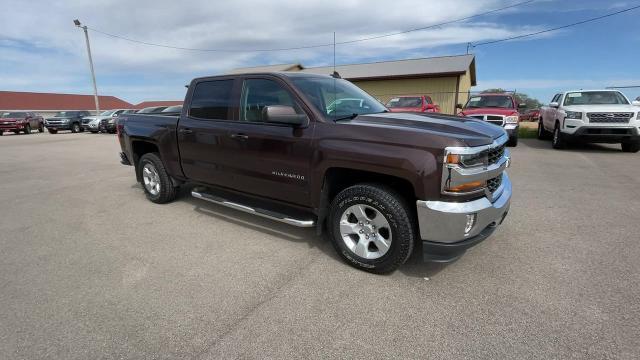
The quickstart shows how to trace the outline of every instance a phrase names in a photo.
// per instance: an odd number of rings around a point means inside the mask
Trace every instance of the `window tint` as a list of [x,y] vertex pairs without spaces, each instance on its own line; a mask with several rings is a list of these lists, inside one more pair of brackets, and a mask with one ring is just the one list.
[[262,79],[250,79],[244,81],[241,98],[240,121],[259,122],[263,122],[263,110],[266,106],[277,105],[292,106],[298,114],[303,113],[296,104],[289,92],[278,83],[272,80]]
[[385,105],[389,108],[393,108],[414,107],[421,107],[422,105],[422,98],[420,97],[395,97],[397,98],[393,98]]
[[231,106],[231,95],[233,84],[233,80],[217,80],[198,83],[194,90],[189,111],[190,116],[205,119],[209,119],[228,120],[229,109]]

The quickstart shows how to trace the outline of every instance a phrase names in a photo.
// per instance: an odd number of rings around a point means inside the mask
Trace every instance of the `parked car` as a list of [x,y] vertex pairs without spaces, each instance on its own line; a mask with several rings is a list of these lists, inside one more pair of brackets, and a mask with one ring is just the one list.
[[82,118],[91,114],[91,111],[63,111],[56,113],[53,117],[45,119],[44,125],[47,129],[50,134],[57,134],[58,131],[63,130],[69,130],[74,133],[83,132],[84,130],[81,125],[82,121]]
[[539,116],[540,110],[538,109],[529,109],[520,115],[520,121],[537,121],[539,120]]
[[113,134],[116,132],[116,125],[118,116],[126,114],[136,113],[137,110],[131,109],[124,110],[114,113],[111,118],[104,118],[100,120],[98,128],[98,132],[101,132]]
[[166,109],[168,107],[166,106],[156,106],[152,107],[148,107],[137,111],[136,113],[145,114],[150,114],[159,113]]
[[161,111],[161,113],[181,113],[183,106],[181,105],[176,105],[174,106],[170,106]]
[[434,112],[438,113],[441,112],[439,105],[432,100],[430,96],[419,95],[417,96],[401,96],[395,97],[391,99],[387,102],[386,107],[392,112]]
[[0,137],[6,131],[11,131],[18,135],[21,131],[26,134],[30,134],[32,129],[36,129],[40,132],[44,132],[44,121],[42,117],[32,112],[24,112],[17,111],[13,112],[6,112],[0,113]]
[[93,133],[97,133],[101,131],[100,126],[102,120],[108,120],[112,119],[122,113],[128,110],[126,109],[114,109],[110,110],[103,111],[100,115],[94,116],[87,116],[82,119],[82,127],[87,130]]
[[[409,258],[417,242],[421,241],[424,260],[451,261],[486,238],[502,223],[510,207],[511,184],[506,172],[510,159],[505,144],[509,137],[502,128],[475,119],[437,114],[391,113],[375,99],[350,82],[328,76],[293,73],[260,73],[198,78],[191,81],[184,104],[189,108],[178,115],[133,114],[121,116],[117,121],[122,163],[134,166],[136,176],[149,200],[156,203],[173,201],[181,184],[198,184],[191,195],[200,199],[299,227],[315,227],[319,233],[326,229],[339,255],[352,266],[376,273],[392,272]],[[327,105],[336,98],[361,99],[357,113],[351,100],[330,110]]]
[[556,94],[548,106],[542,107],[538,127],[538,138],[545,139],[552,136],[552,146],[557,149],[563,148],[568,141],[575,141],[595,143],[620,143],[624,152],[640,152],[640,109],[630,104],[629,100],[620,92],[615,90],[576,90]]
[[518,109],[524,108],[526,104],[519,104],[514,95],[506,93],[484,93],[475,96],[471,96],[465,105],[458,104],[457,107],[462,109],[457,115],[470,117],[485,121],[503,127],[509,135],[508,146],[517,147],[520,116]]

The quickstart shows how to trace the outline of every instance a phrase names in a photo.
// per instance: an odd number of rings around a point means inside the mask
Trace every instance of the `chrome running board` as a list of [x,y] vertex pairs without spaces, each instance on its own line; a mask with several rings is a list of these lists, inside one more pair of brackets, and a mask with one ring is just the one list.
[[223,198],[210,194],[193,190],[191,193],[193,197],[230,208],[244,212],[273,220],[297,227],[312,227],[316,224],[314,220],[309,220],[295,219],[283,214],[259,208],[255,208],[237,203],[229,201]]

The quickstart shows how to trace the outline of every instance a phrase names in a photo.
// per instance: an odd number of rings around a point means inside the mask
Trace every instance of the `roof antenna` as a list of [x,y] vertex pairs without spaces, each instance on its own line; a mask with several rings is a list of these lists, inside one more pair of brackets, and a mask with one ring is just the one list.
[[339,79],[341,78],[339,74],[336,70],[336,34],[334,31],[333,36],[333,73],[330,75],[334,78],[338,78]]

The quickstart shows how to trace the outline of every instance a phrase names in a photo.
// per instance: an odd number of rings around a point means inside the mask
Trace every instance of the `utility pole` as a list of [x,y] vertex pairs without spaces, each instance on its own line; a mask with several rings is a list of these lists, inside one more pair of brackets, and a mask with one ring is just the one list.
[[75,26],[83,29],[85,37],[88,56],[93,85],[94,91],[94,98],[96,110],[96,115],[99,115],[100,113],[99,101],[97,87],[94,69],[91,52],[87,26],[81,26],[80,20],[76,19],[74,21]]

